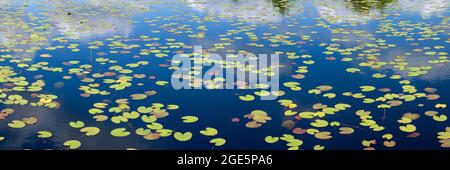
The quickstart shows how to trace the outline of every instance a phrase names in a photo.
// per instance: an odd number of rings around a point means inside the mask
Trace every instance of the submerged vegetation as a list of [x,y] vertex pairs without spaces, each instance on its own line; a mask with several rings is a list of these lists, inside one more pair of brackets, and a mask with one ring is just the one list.
[[[450,42],[449,29],[448,0],[429,1],[425,0],[254,0],[250,1],[238,0],[84,0],[62,1],[58,0],[32,1],[2,0],[0,4],[0,149],[237,149],[287,149],[291,150],[356,149],[441,149],[450,147],[450,127],[447,115],[450,93],[448,86],[450,78],[448,46]],[[174,90],[170,84],[172,72],[180,68],[171,64],[171,56],[183,53],[193,56],[192,46],[204,46],[204,53],[235,54],[259,53],[280,55],[279,75],[275,75],[271,67],[261,68],[247,67],[241,63],[222,63],[220,67],[241,69],[247,72],[256,72],[271,76],[280,76],[280,91],[267,91],[264,84],[259,84],[257,90]],[[195,79],[189,86],[195,87],[204,84],[213,89],[224,81],[221,76],[208,83],[194,78],[202,70],[196,70],[179,78]],[[276,101],[260,101],[258,96],[277,95]],[[199,63],[211,63],[212,59],[205,58]],[[244,82],[235,82],[236,86],[247,87]]]

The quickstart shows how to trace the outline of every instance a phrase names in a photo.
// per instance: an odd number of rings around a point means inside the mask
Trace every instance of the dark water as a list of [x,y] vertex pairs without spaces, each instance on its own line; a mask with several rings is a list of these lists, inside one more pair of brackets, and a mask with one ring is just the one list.
[[[22,1],[2,0],[0,4],[1,81],[0,109],[8,108],[14,112],[0,118],[0,140],[0,149],[67,149],[65,141],[74,140],[81,142],[79,149],[267,149],[319,149],[321,145],[327,149],[444,149],[450,147],[449,122],[446,117],[448,110],[443,104],[449,105],[450,92],[448,85],[450,78],[448,46],[449,42],[449,0],[387,0],[383,1],[367,0],[327,0],[323,1],[297,0],[247,0],[184,0],[144,1],[138,0]],[[245,51],[257,54],[272,54],[280,51],[280,88],[285,94],[272,101],[259,100],[255,90],[174,90],[170,84],[162,86],[156,85],[157,80],[170,82],[173,71],[170,67],[172,56],[178,53],[192,53],[192,46],[202,46],[204,50],[221,54]],[[171,132],[165,136],[156,128],[146,127],[151,123],[142,121],[140,117],[119,123],[113,123],[111,118],[122,115],[127,109],[117,113],[110,112],[109,108],[118,106],[116,99],[129,99],[125,105],[135,112],[139,106],[150,106],[155,103],[180,106],[174,110],[165,110],[170,114],[155,121]],[[271,119],[257,128],[246,128],[246,123],[253,120],[244,117],[255,110],[264,110]],[[333,114],[322,114],[322,109],[312,108],[318,102],[330,108],[343,103],[352,106]],[[75,121],[83,121],[86,127],[96,127],[101,131],[91,136],[68,124]],[[126,81],[131,85],[123,89],[111,89],[107,79],[119,84],[119,75],[132,77]],[[372,127],[361,124],[361,118],[354,113],[360,110],[370,111],[371,117],[364,118],[374,122]],[[161,136],[157,139],[148,140],[134,132],[139,128],[151,129],[152,136]],[[173,138],[175,132],[192,132],[192,139],[183,142]],[[102,113],[90,114],[93,104],[98,102],[108,103]],[[281,137],[290,134],[298,141],[283,138],[269,145],[265,140],[266,136]],[[90,85],[109,94],[89,94],[79,89]],[[124,137],[115,137],[110,134],[115,128],[124,128],[131,133]],[[207,127],[217,128],[218,134],[214,136],[206,136],[198,133]],[[129,95],[142,94],[152,90],[157,92],[142,100],[133,100]],[[46,83],[38,91],[27,91],[33,82],[39,80]],[[295,91],[282,85],[286,82],[300,82],[301,91]],[[331,90],[324,89],[318,94],[310,94],[310,90],[322,85],[332,86]],[[294,78],[299,66],[307,66],[308,73],[303,72],[304,78]],[[289,100],[298,105],[294,108],[282,107],[278,100]],[[183,123],[182,116],[196,116],[199,120],[193,123]],[[7,102],[18,95],[28,102],[20,104]],[[225,139],[226,143],[216,147],[209,141],[216,138]],[[252,101],[243,101],[238,98],[249,94],[257,98]],[[377,90],[361,92],[360,86],[373,86]],[[314,117],[297,116],[302,112],[316,112]],[[326,126],[317,126],[311,123],[317,120],[328,122]],[[39,131],[48,131],[52,133],[51,137],[39,136]],[[360,93],[363,97],[343,95],[347,92]],[[57,95],[57,99],[47,100],[43,95]],[[106,121],[96,121],[93,116],[107,117]],[[284,115],[287,110],[296,111],[296,115]],[[364,99],[378,99],[372,103],[363,103]],[[359,69],[354,73],[347,72],[348,67]],[[328,93],[336,94],[334,98],[323,97]],[[383,78],[374,78],[373,74],[383,74]],[[294,53],[298,58],[288,57],[287,53]],[[387,105],[399,105],[388,108],[378,108]],[[136,68],[133,63],[146,63]],[[341,134],[346,129],[351,129],[349,134]],[[13,121],[18,123],[19,128],[14,128]],[[30,117],[38,121],[23,120]],[[240,122],[232,122],[234,118],[239,118]],[[403,128],[412,126],[416,128],[407,130]],[[418,98],[408,100],[412,95]],[[376,127],[384,127],[380,132]],[[9,111],[2,110],[2,115]],[[154,112],[140,115],[150,115]],[[402,88],[414,89],[409,91]]]

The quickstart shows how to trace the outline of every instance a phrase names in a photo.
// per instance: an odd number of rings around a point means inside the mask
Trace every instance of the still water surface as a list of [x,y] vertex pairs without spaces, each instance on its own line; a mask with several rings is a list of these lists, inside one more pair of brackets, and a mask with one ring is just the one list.
[[[0,110],[0,149],[254,149],[307,149],[445,149],[450,147],[450,128],[447,117],[450,93],[448,86],[450,81],[449,56],[449,0],[215,0],[42,0],[0,0]],[[179,53],[192,53],[192,46],[202,46],[204,50],[221,54],[233,53],[280,54],[280,87],[284,94],[273,101],[259,101],[260,90],[174,90],[169,83],[174,69],[170,65],[172,56]],[[183,122],[183,118],[199,120],[192,123]],[[256,98],[245,102],[247,95]],[[297,81],[296,88],[289,86]]]

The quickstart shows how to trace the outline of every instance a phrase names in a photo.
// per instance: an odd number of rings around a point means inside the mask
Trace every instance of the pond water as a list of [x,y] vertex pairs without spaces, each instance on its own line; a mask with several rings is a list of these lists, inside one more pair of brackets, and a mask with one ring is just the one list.
[[[153,150],[184,149],[221,150],[232,149],[303,150],[338,149],[365,150],[380,149],[448,149],[450,145],[450,126],[447,118],[450,93],[448,86],[450,80],[449,57],[449,0],[177,0],[0,0],[0,149],[148,149]],[[260,96],[270,92],[263,89],[222,89],[175,90],[171,85],[171,78],[177,67],[171,65],[173,55],[182,53],[193,54],[193,46],[201,46],[204,52],[223,54],[279,54],[279,71],[280,89],[277,100],[260,100]]]

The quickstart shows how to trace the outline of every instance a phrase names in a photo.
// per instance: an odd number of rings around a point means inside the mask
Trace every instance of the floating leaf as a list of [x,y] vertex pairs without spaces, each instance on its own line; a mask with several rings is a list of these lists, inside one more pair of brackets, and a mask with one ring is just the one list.
[[444,109],[448,106],[445,104],[437,104],[436,103],[435,108],[440,108]]
[[190,140],[192,137],[192,133],[190,132],[180,133],[182,132],[177,132],[175,133],[174,134],[174,138],[178,140],[178,141],[182,141],[182,142]]
[[143,139],[150,140],[155,140],[160,138],[161,137],[160,134],[156,133],[149,133],[143,136],[145,138]]
[[329,125],[329,124],[326,120],[322,120],[318,119],[316,120],[315,121],[315,122],[310,123],[312,126],[317,127],[325,127]]
[[130,132],[126,131],[126,128],[117,128],[111,131],[111,135],[115,137],[125,137],[131,134]]
[[194,116],[183,116],[182,118],[184,123],[193,123],[198,121],[198,117]]
[[77,122],[70,122],[69,125],[74,128],[80,128],[84,127],[85,123],[84,125],[84,122],[80,121],[75,121]]
[[69,140],[65,142],[64,141],[63,145],[70,148],[71,149],[77,149],[81,146],[81,142],[77,140]]
[[201,130],[200,133],[206,136],[214,136],[218,134],[218,131],[214,128],[208,127],[204,130]]
[[415,132],[416,130],[416,126],[415,126],[411,124],[406,124],[408,125],[402,126],[399,127],[401,131],[411,133],[411,132]]
[[108,116],[102,115],[96,115],[92,117],[98,122],[100,122],[108,120]]
[[322,85],[315,88],[323,92],[328,91],[333,89],[333,87],[328,85]]
[[133,100],[142,100],[147,98],[147,95],[143,94],[133,94],[130,96],[132,99]]
[[166,81],[158,81],[154,84],[161,86],[167,85],[169,83]]
[[226,140],[222,138],[215,138],[211,140],[210,139],[210,143],[214,144],[216,146],[221,146],[225,144],[226,142]]
[[84,134],[87,136],[93,136],[97,135],[100,131],[100,129],[96,127],[85,127],[81,129],[80,128],[80,132],[86,133]]
[[27,124],[29,125],[36,124],[38,120],[36,117],[30,117],[26,118],[23,118],[22,121]]
[[338,133],[345,135],[353,134],[354,133],[354,129],[349,127],[343,127],[339,128],[340,132]]
[[384,139],[391,140],[393,137],[393,135],[391,134],[385,134],[381,137]]
[[265,136],[265,141],[268,143],[276,143],[279,139],[279,137],[277,137],[267,136],[266,138]]
[[14,128],[21,128],[25,127],[26,123],[22,121],[18,120],[13,120],[12,122],[8,124],[9,127]]
[[271,116],[270,118],[265,111],[259,110],[255,110],[253,111],[249,114],[253,116],[253,120],[260,123],[265,123],[269,120],[271,120]]
[[44,58],[48,58],[53,57],[49,54],[41,54],[40,57]]
[[393,147],[397,144],[396,143],[395,141],[384,141],[383,144],[384,146],[389,147]]
[[38,134],[39,134],[38,137],[41,138],[49,138],[53,136],[53,134],[49,131],[39,131]]
[[6,109],[2,109],[0,112],[2,114],[9,115],[15,112],[14,111],[14,110],[10,108],[4,108]]
[[372,86],[360,86],[361,90],[361,91],[366,92],[368,92],[376,90],[376,88]]
[[319,133],[315,133],[314,135],[317,139],[328,140],[326,139],[331,139],[332,137],[330,134],[332,133],[328,132],[317,132]]
[[258,128],[262,126],[262,124],[256,121],[251,121],[249,122],[248,122],[244,125],[248,128]]
[[324,150],[325,148],[325,147],[320,145],[316,145],[312,148],[315,150]]
[[239,99],[245,101],[252,101],[256,98],[252,95],[246,95],[244,96],[239,96]]
[[288,110],[284,112],[284,115],[287,116],[292,116],[297,114],[297,112],[290,110]]
[[433,118],[434,120],[439,122],[443,122],[447,120],[447,116],[446,115],[442,115],[438,116],[437,115],[433,116]]
[[175,110],[179,108],[179,106],[178,105],[170,104],[168,106],[167,104],[167,109],[170,110]]

